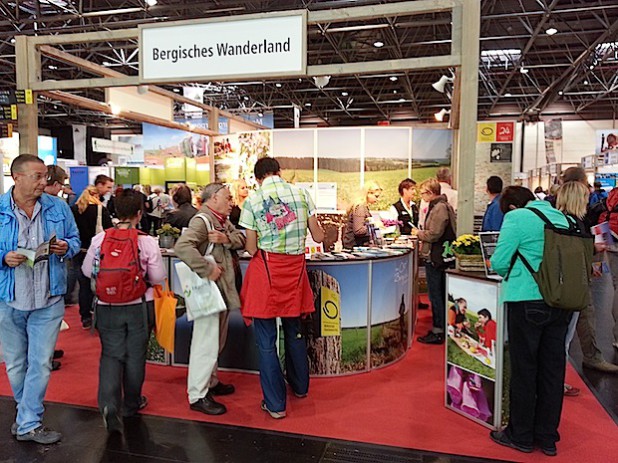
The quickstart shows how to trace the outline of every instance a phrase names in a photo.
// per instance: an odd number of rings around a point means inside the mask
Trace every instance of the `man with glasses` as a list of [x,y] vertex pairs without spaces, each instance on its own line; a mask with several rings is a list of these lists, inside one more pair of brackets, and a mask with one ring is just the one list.
[[[245,238],[242,231],[236,229],[228,218],[232,208],[232,197],[228,188],[220,183],[211,183],[205,187],[202,193],[202,206],[199,213],[191,219],[188,228],[175,245],[177,256],[203,278],[215,281],[226,303],[227,310],[217,314],[198,318],[194,320],[189,362],[188,381],[188,396],[191,409],[210,415],[220,415],[227,411],[226,407],[215,400],[213,396],[229,395],[235,392],[234,385],[221,383],[217,375],[217,359],[225,345],[228,330],[229,310],[240,308],[239,287],[240,270],[236,251],[244,248]],[[211,255],[214,260],[203,258],[210,246],[212,248]]]
[[[17,406],[16,422],[11,426],[11,431],[18,441],[32,441],[42,444],[57,443],[62,437],[61,433],[45,428],[42,424],[43,402],[49,379],[53,353],[64,312],[64,297],[67,287],[67,272],[65,260],[74,256],[80,249],[80,242],[75,221],[67,203],[44,193],[48,177],[47,169],[42,160],[32,155],[24,154],[16,157],[11,166],[11,175],[15,184],[6,194],[0,196],[0,302],[0,337],[3,347],[7,373]],[[33,251],[55,236],[49,247],[49,257],[29,266],[26,250]]]

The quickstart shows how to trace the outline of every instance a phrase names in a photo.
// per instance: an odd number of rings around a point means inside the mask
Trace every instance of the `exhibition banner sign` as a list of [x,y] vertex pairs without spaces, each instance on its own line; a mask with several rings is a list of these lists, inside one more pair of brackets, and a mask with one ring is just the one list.
[[307,19],[306,11],[297,11],[246,16],[239,18],[231,17],[140,26],[140,78],[141,82],[198,81],[250,78],[265,76],[300,76],[306,74],[306,41]]
[[321,336],[341,336],[340,304],[340,294],[323,285],[321,288]]
[[514,142],[514,132],[515,126],[513,122],[498,122],[496,123],[477,123],[477,142],[481,143],[498,142]]

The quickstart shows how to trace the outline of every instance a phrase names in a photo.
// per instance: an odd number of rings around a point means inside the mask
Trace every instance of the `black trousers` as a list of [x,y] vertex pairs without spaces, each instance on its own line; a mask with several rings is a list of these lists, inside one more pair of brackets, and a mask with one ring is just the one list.
[[445,333],[446,301],[445,302],[446,293],[446,274],[444,270],[437,269],[429,262],[425,263],[426,278],[428,290],[428,294],[431,305],[433,322],[433,327],[432,331],[435,333]]
[[100,361],[99,376],[98,405],[102,413],[106,406],[109,413],[122,413],[125,417],[134,415],[138,412],[141,398],[141,393],[145,375],[145,367],[147,347],[150,334],[154,321],[154,305],[152,301],[145,304],[138,304],[123,306],[115,306],[98,304],[96,308],[95,321],[96,328],[99,332],[102,349]]
[[506,432],[511,441],[524,445],[532,445],[536,443],[542,446],[551,446],[560,439],[558,431],[563,402],[563,389],[566,358],[564,346],[567,329],[572,315],[569,311],[550,307],[542,301],[526,301],[524,302],[507,302],[507,308],[509,345],[511,369],[510,394],[510,417]]
[[81,269],[86,253],[85,251],[82,251],[74,257],[73,262],[77,275],[77,279],[79,283],[79,290],[78,297],[80,318],[82,322],[93,319],[92,318],[93,303],[94,295],[91,288],[91,279],[84,275]]

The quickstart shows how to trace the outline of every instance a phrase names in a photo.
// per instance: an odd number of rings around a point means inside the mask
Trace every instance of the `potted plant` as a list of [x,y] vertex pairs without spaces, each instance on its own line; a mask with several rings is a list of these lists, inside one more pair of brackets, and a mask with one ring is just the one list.
[[180,231],[178,228],[174,227],[169,224],[163,224],[156,232],[159,238],[159,247],[168,249],[173,248],[175,241],[180,235]]
[[457,260],[459,270],[466,271],[484,271],[484,265],[481,250],[479,236],[468,234],[463,234],[451,243],[451,249]]

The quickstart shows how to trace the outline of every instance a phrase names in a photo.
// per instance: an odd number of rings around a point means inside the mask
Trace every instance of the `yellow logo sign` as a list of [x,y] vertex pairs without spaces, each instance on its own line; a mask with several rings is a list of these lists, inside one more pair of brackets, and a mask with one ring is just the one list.
[[321,332],[322,336],[339,336],[341,332],[340,305],[340,295],[336,292],[324,286],[321,289],[321,307]]
[[496,123],[477,123],[477,142],[483,143],[486,142],[496,142]]

